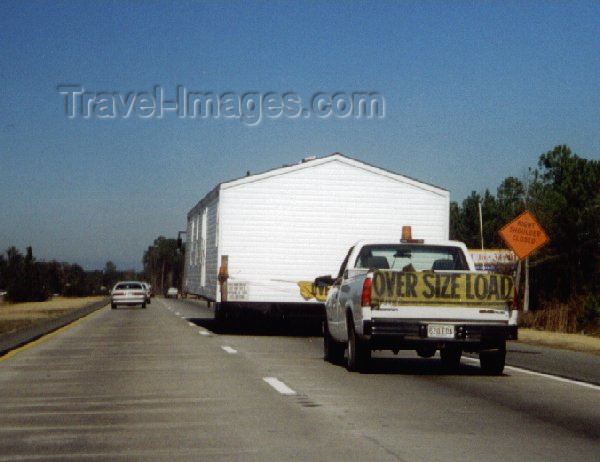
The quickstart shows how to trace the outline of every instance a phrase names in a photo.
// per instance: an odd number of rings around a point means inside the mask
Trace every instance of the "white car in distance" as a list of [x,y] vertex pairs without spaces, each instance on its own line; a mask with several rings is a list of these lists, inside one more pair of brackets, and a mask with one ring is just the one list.
[[178,298],[179,293],[177,288],[173,287],[169,287],[167,291],[166,298]]
[[111,292],[111,308],[116,309],[118,305],[126,305],[128,306],[141,305],[142,308],[146,308],[147,293],[142,283],[137,281],[121,281],[116,283]]

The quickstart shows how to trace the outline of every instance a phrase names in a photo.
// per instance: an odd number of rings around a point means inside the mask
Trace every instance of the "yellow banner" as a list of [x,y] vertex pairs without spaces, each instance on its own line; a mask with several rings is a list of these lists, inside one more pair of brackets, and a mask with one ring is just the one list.
[[305,300],[309,300],[315,298],[317,301],[324,302],[326,301],[327,295],[329,290],[329,286],[316,286],[313,282],[309,281],[301,281],[297,283],[300,288],[301,295]]
[[512,276],[500,274],[446,273],[422,272],[402,272],[386,270],[376,270],[373,275],[371,293],[371,300],[373,304],[390,304],[399,305],[406,304],[429,305],[489,305],[503,306],[512,302],[514,293],[514,284]]

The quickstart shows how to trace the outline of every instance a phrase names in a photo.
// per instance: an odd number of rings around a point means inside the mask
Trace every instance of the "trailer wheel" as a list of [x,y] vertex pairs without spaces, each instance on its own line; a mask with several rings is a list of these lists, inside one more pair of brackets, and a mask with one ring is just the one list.
[[117,309],[117,305],[115,303],[111,303],[111,309]]
[[356,334],[353,319],[351,314],[348,314],[347,318],[348,340],[348,347],[347,370],[353,372],[364,372],[367,368],[370,362],[371,356],[371,351],[369,345]]
[[462,349],[460,347],[452,345],[447,345],[446,347],[441,349],[440,352],[442,367],[446,372],[457,372],[460,366],[460,361],[462,353]]
[[215,326],[219,329],[224,329],[228,326],[229,318],[226,307],[221,303],[214,303],[214,316]]
[[502,342],[496,350],[485,350],[480,352],[479,354],[481,370],[486,375],[492,375],[497,376],[502,375],[505,366],[506,348],[506,343]]
[[329,331],[327,319],[323,323],[324,354],[324,360],[330,362],[334,364],[338,364],[342,361],[344,354],[345,349],[345,345],[335,340],[331,335]]
[[146,308],[146,302],[144,302],[141,304],[141,308],[144,309]]

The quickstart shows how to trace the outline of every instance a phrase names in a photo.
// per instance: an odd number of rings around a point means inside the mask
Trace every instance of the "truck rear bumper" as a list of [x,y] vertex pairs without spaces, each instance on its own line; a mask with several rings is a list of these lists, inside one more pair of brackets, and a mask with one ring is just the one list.
[[459,343],[464,344],[467,350],[471,348],[477,349],[482,346],[489,345],[494,345],[506,340],[516,340],[518,336],[518,330],[516,325],[493,324],[481,324],[458,322],[452,322],[455,332],[453,338],[431,338],[427,336],[427,324],[449,324],[443,321],[408,321],[374,318],[363,323],[363,331],[365,338],[369,339],[372,349],[412,349],[419,345],[426,343],[438,344],[443,343]]

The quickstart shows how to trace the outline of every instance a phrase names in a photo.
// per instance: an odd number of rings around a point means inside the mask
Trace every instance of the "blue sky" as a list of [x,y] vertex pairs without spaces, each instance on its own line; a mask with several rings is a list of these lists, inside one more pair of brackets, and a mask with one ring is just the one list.
[[[298,2],[190,2],[105,2],[0,2],[1,71],[0,128],[0,248],[33,246],[36,258],[78,262],[88,269],[101,268],[110,259],[121,269],[141,268],[142,253],[158,235],[174,236],[185,227],[187,211],[218,182],[301,160],[305,156],[338,152],[449,189],[452,200],[462,201],[471,191],[493,191],[506,176],[523,177],[541,154],[564,142],[582,157],[600,159],[600,2],[574,2]],[[174,99],[179,84],[189,91],[222,93],[297,93],[305,107],[315,93],[379,92],[386,99],[384,118],[266,118],[254,126],[223,118],[179,118],[172,112],[162,117],[68,118],[59,85],[81,85],[87,92],[148,93],[160,84],[168,99]]]

